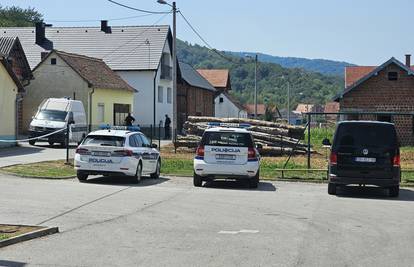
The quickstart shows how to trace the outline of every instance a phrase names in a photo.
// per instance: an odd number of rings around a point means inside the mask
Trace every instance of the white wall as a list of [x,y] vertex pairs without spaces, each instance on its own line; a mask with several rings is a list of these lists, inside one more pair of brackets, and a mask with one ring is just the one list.
[[[215,117],[226,118],[247,118],[247,113],[245,110],[241,110],[223,94],[220,94],[220,95],[216,97],[214,101],[215,103]],[[220,101],[221,96],[223,98],[223,102],[221,104]]]

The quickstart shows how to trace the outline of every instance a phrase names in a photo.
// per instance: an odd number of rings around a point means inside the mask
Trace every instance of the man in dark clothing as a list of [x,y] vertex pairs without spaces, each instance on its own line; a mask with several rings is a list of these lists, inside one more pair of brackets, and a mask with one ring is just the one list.
[[125,119],[125,125],[128,126],[132,126],[132,122],[135,122],[135,118],[130,114],[132,113],[128,113],[128,115]]
[[171,121],[167,114],[165,116],[164,129],[165,127],[165,139],[170,139],[170,127]]

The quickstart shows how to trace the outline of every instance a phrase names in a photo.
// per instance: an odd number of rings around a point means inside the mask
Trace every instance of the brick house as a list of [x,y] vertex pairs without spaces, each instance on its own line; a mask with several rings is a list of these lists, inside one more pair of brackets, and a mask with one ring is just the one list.
[[[340,103],[340,112],[393,112],[414,113],[414,71],[410,64],[410,55],[406,55],[406,65],[396,59],[392,58],[380,66],[354,66],[345,68],[345,87],[344,91],[337,95],[334,100]],[[414,123],[413,116],[382,114],[377,115],[351,115],[341,116],[342,119],[361,120],[372,120],[387,121],[395,123],[398,135],[402,145],[414,145]]]

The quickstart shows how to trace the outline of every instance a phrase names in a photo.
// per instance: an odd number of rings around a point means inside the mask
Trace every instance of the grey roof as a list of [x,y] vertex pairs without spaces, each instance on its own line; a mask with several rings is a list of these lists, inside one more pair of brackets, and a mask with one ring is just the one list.
[[114,70],[152,70],[157,69],[162,55],[163,48],[171,33],[168,25],[161,25],[157,26],[111,26],[112,33],[105,33],[98,27],[46,27],[45,31],[46,41],[42,46],[35,44],[35,27],[18,27],[0,28],[0,37],[4,36],[13,37],[18,36],[23,47],[32,70],[41,60],[41,52],[49,51],[53,49],[103,59],[108,66]]
[[190,65],[186,63],[180,62],[179,63],[179,69],[181,78],[185,81],[192,86],[204,89],[215,92],[217,90],[202,76]]
[[376,68],[368,74],[356,82],[349,86],[342,92],[341,92],[334,96],[333,101],[337,101],[338,102],[343,96],[363,83],[369,79],[373,76],[376,75],[386,67],[391,64],[395,64],[404,70],[409,74],[407,75],[414,75],[414,71],[401,62],[396,59],[396,58],[393,57],[381,65]]
[[15,41],[19,38],[15,37],[0,37],[0,54],[8,56],[12,49],[15,43]]

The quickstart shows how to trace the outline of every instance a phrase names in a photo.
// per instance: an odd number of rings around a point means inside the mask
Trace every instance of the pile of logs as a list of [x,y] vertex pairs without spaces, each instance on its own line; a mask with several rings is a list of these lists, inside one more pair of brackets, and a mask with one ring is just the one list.
[[266,156],[277,156],[289,154],[293,152],[293,154],[305,154],[307,150],[307,146],[298,140],[303,139],[304,131],[304,127],[300,126],[294,126],[283,123],[263,121],[261,120],[231,118],[227,119],[211,117],[200,117],[190,116],[183,126],[186,133],[186,135],[179,135],[174,145],[176,148],[180,147],[195,148],[197,147],[205,130],[208,128],[208,123],[212,122],[225,123],[243,123],[251,125],[246,129],[249,130],[254,138],[256,144],[260,144],[264,147],[260,150],[260,154]]

